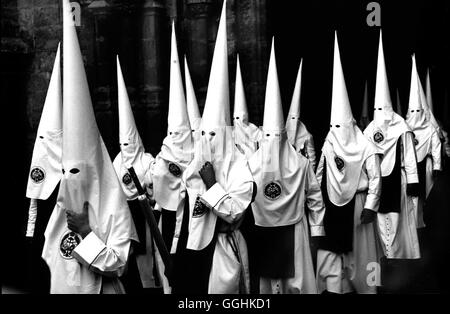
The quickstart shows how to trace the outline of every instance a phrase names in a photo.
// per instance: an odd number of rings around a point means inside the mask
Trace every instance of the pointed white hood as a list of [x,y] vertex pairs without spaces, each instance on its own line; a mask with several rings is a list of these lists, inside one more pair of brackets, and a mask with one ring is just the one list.
[[374,120],[376,124],[382,127],[386,124],[385,121],[391,121],[394,113],[393,111],[389,88],[387,75],[386,71],[384,53],[382,37],[382,32],[380,31],[379,43],[378,56],[377,71],[376,78],[375,97],[374,106]]
[[201,117],[196,97],[189,69],[187,61],[186,56],[184,57],[185,75],[186,93],[186,97],[187,109],[190,123],[192,131],[197,131],[200,127],[201,121]]
[[301,60],[298,71],[290,107],[286,121],[286,126],[287,136],[290,143],[294,146],[295,150],[299,153],[303,150],[305,146],[305,142],[312,137],[308,131],[306,127],[302,122],[300,118],[301,106],[301,90],[302,86],[301,82],[302,76],[303,60]]
[[258,151],[250,158],[248,163],[254,179],[258,186],[258,192],[252,207],[256,225],[263,226],[284,226],[297,223],[302,217],[302,211],[298,210],[298,205],[302,196],[298,191],[306,172],[308,160],[297,153],[292,145],[288,142],[286,133],[277,72],[274,45],[273,39],[267,77],[264,111],[264,119],[262,139]]
[[143,187],[151,185],[147,175],[146,174],[153,160],[151,154],[146,153],[141,139],[136,126],[127,91],[118,56],[117,58],[117,73],[118,95],[119,130],[120,152],[116,157],[113,164],[119,179],[123,190],[126,195],[128,200],[132,200],[138,198],[138,192],[128,172],[129,167],[133,167]]
[[[122,153],[123,153],[124,162],[130,161],[130,164],[126,166],[131,166],[132,158],[135,157],[137,151],[143,151],[144,149],[143,144],[138,132],[132,110],[123,76],[122,70],[120,64],[118,56],[117,58],[117,73],[118,95],[119,130],[119,139]],[[132,149],[129,149],[131,145]]]
[[205,105],[202,117],[201,129],[207,133],[219,127],[231,126],[230,112],[229,91],[228,61],[227,42],[226,19],[226,1],[225,1],[222,9],[212,62]]
[[169,109],[168,118],[168,133],[163,142],[160,153],[157,156],[152,172],[154,195],[156,202],[164,209],[175,211],[181,202],[180,191],[182,187],[181,176],[193,158],[193,138],[184,91],[181,73],[175,31],[175,24],[172,22],[171,48],[170,71]]
[[249,118],[248,113],[245,95],[244,86],[242,79],[239,56],[237,55],[235,87],[234,103],[233,126],[234,124],[233,133],[234,141],[239,150],[248,158],[257,150],[257,143],[261,136],[261,131],[254,124],[249,122]]
[[235,146],[233,141],[230,122],[227,39],[226,24],[226,1],[224,1],[215,45],[204,111],[201,125],[202,135],[196,144],[194,158],[184,174],[184,180],[189,196],[189,206],[191,213],[187,249],[200,250],[206,247],[213,239],[217,216],[211,209],[198,214],[198,197],[206,192],[206,187],[198,172],[208,160],[214,167],[217,183],[243,208],[247,208],[251,200],[248,189],[243,189],[242,185],[251,184],[252,178],[246,163],[245,156],[240,153]]
[[427,116],[425,108],[426,108],[426,98],[418,75],[415,54],[412,58],[411,81],[410,85],[409,104],[408,111],[406,115],[406,121],[413,132],[415,136],[414,140],[416,144],[417,161],[420,162],[425,158],[428,153],[432,134],[434,130]]
[[245,94],[240,65],[239,54],[237,54],[236,71],[235,87],[234,104],[234,108],[233,119],[242,121],[243,123],[248,124],[249,119],[247,106]]
[[191,130],[187,108],[186,101],[180,67],[174,21],[172,24],[171,47],[170,72],[169,106],[168,117],[168,133],[186,129]]
[[335,35],[332,95],[330,126],[330,130],[326,138],[322,151],[326,160],[327,190],[330,201],[337,206],[342,206],[350,202],[355,195],[362,167],[366,159],[377,152],[376,148],[365,137],[357,126],[353,117],[350,105],[341,63],[339,47],[336,33]]
[[381,165],[382,176],[387,176],[391,173],[395,165],[396,159],[397,143],[401,136],[410,130],[403,118],[393,111],[392,104],[386,71],[381,30],[380,32],[377,71],[374,106],[374,119],[364,131],[364,133],[369,140],[383,152],[384,156]]
[[45,200],[50,196],[61,179],[62,175],[62,166],[61,162],[62,148],[62,98],[61,79],[60,56],[60,45],[58,45],[51,77],[38,128],[35,142],[28,181],[26,195],[28,198]]
[[276,134],[285,132],[285,125],[281,101],[281,97],[278,78],[276,60],[274,46],[274,39],[272,39],[271,52],[268,71],[266,87],[265,98],[265,102],[263,124],[263,130],[264,134],[269,133]]
[[[137,240],[136,232],[125,197],[119,183],[107,150],[101,137],[96,123],[82,58],[68,0],[64,0],[63,5],[63,105],[63,148],[62,161],[64,174],[61,183],[56,206],[49,220],[45,234],[46,241],[43,249],[42,256],[47,263],[51,272],[51,293],[99,293],[102,285],[102,276],[83,265],[67,251],[67,237],[71,237],[77,242],[81,241],[80,236],[68,229],[65,210],[70,209],[77,212],[81,212],[85,201],[89,201],[89,220],[91,229],[103,243],[112,244],[129,239]],[[119,256],[121,260],[127,261],[128,255]]]
[[338,42],[336,32],[335,35],[334,59],[333,68],[333,74],[332,95],[331,114],[330,123],[334,128],[338,125],[342,128],[352,127],[349,129],[353,129],[354,120],[351,108],[347,91],[342,67]]

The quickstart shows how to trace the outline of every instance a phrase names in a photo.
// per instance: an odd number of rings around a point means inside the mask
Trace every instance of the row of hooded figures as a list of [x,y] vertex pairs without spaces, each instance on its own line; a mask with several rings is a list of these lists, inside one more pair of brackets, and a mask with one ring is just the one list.
[[[355,123],[348,98],[340,57],[338,42],[335,35],[330,128],[317,163],[312,137],[300,119],[301,63],[287,120],[283,116],[273,41],[271,49],[265,97],[263,125],[259,128],[249,122],[239,61],[237,61],[233,124],[230,117],[225,6],[222,10],[215,46],[204,110],[201,117],[186,61],[184,86],[182,79],[174,29],[172,27],[168,131],[156,158],[146,152],[136,127],[118,58],[117,63],[120,151],[112,163],[97,127],[75,28],[71,25],[68,1],[64,0],[63,55],[62,84],[59,46],[36,138],[26,195],[30,200],[27,237],[36,237],[35,222],[40,213],[40,204],[54,196],[52,211],[45,229],[41,255],[50,270],[50,293],[130,293],[148,291],[158,288],[165,293],[350,293],[376,293],[380,283],[379,259],[417,259],[421,257],[417,229],[424,227],[423,208],[437,171],[441,170],[441,130],[427,103],[413,57],[408,113],[405,120],[392,109],[380,32],[373,121],[362,132]],[[152,216],[158,229],[151,228]],[[146,212],[142,202],[152,209]]]

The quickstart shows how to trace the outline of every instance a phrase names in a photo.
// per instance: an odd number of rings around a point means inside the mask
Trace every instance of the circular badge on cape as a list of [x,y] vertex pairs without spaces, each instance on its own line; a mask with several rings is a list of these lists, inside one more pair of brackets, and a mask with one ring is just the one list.
[[341,171],[345,168],[345,164],[344,160],[340,157],[339,156],[335,156],[334,160],[337,168],[340,172]]
[[72,231],[67,231],[63,236],[60,243],[60,252],[61,256],[65,259],[71,259],[73,258],[72,253],[74,249],[78,246],[81,241],[81,236],[76,233]]
[[45,172],[41,167],[37,167],[37,166],[33,168],[32,169],[30,172],[30,177],[34,183],[38,184],[43,182],[45,179]]
[[123,176],[122,181],[125,185],[127,185],[131,184],[132,180],[131,175],[128,173],[127,173]]
[[415,146],[416,146],[420,143],[419,142],[415,137],[413,141]]
[[181,168],[180,170],[179,166],[172,162],[169,162],[168,168],[170,173],[177,177],[181,176]]
[[373,136],[374,141],[377,143],[379,143],[383,141],[384,140],[384,136],[382,132],[380,131],[376,131]]
[[200,197],[198,196],[197,196],[194,207],[193,214],[193,218],[198,218],[204,216],[208,210],[207,206],[200,201]]
[[278,198],[281,194],[282,189],[280,185],[278,183],[274,182],[269,182],[264,188],[264,196],[270,200],[274,200]]

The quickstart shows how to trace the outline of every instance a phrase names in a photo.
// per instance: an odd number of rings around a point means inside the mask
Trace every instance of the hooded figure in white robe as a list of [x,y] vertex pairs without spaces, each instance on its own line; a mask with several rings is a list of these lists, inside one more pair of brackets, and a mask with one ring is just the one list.
[[201,122],[201,117],[195,92],[190,73],[188,65],[186,55],[184,58],[185,74],[186,96],[186,102],[188,115],[194,142],[200,137],[200,132],[199,130]]
[[293,94],[289,111],[286,122],[286,126],[287,134],[289,142],[293,145],[296,151],[304,156],[310,160],[312,168],[315,170],[316,164],[316,155],[314,145],[313,137],[308,131],[304,123],[300,120],[301,94],[301,86],[302,70],[303,60],[301,60],[297,76]]
[[234,103],[233,124],[233,135],[235,144],[240,151],[245,155],[247,159],[251,157],[254,152],[258,149],[258,142],[261,136],[261,132],[258,127],[249,121],[249,117],[247,107],[244,87],[242,79],[239,56],[237,54],[236,74]]
[[[171,47],[169,99],[168,124],[167,135],[163,141],[160,153],[156,156],[154,165],[151,170],[153,185],[154,197],[158,206],[162,207],[161,214],[161,231],[168,250],[171,250],[175,230],[174,232],[177,217],[182,217],[185,200],[185,189],[182,180],[182,176],[192,159],[194,145],[191,127],[188,114],[186,101],[180,67],[175,28],[175,23],[172,24]],[[174,252],[175,248],[171,251]]]
[[411,80],[408,111],[406,117],[406,121],[414,134],[414,141],[416,152],[418,166],[419,184],[418,201],[416,217],[417,228],[422,228],[426,226],[423,218],[424,203],[430,192],[434,182],[435,171],[441,171],[441,144],[437,130],[433,125],[431,121],[426,102],[426,97],[417,71],[415,55],[412,56],[412,65]]
[[[62,157],[63,174],[56,205],[51,216],[45,232],[45,244],[41,255],[47,263],[51,272],[51,293],[82,293],[91,294],[124,292],[119,280],[126,267],[130,249],[131,240],[137,241],[136,232],[126,200],[106,148],[100,134],[96,123],[81,54],[68,0],[63,1],[63,134]],[[73,231],[75,225],[69,223],[75,215],[84,222],[82,230]]]
[[414,259],[420,258],[420,251],[416,227],[415,213],[416,209],[411,198],[416,196],[418,181],[417,164],[413,139],[413,134],[403,118],[393,111],[385,65],[381,30],[380,33],[374,107],[374,119],[364,131],[364,135],[384,153],[381,163],[382,184],[383,190],[381,196],[377,218],[379,235],[383,245],[384,253],[387,258]]
[[[296,294],[317,293],[317,289],[309,240],[308,224],[313,236],[324,236],[323,219],[325,211],[320,188],[315,176],[311,161],[297,152],[288,141],[281,103],[281,99],[277,74],[274,46],[273,40],[267,80],[263,126],[262,130],[263,134],[259,149],[249,160],[249,167],[257,186],[257,193],[251,206],[256,227],[252,230],[255,241],[248,243],[255,246],[256,263],[251,264],[251,272],[256,272],[259,278],[259,292],[263,294]],[[305,203],[310,210],[306,210]]]
[[244,293],[249,291],[248,267],[246,243],[238,228],[244,213],[252,201],[253,182],[245,157],[234,145],[230,116],[226,22],[226,0],[223,5],[214,51],[204,111],[200,128],[202,137],[196,142],[193,160],[183,175],[188,197],[183,219],[177,221],[174,243],[177,243],[175,263],[174,262],[176,284],[173,290],[177,293]]
[[123,191],[126,196],[128,203],[139,238],[139,243],[133,243],[133,258],[130,257],[127,273],[123,280],[127,293],[141,292],[142,289],[158,287],[159,280],[155,275],[154,268],[156,267],[154,254],[155,249],[149,227],[139,203],[137,190],[129,173],[128,169],[133,168],[143,188],[147,191],[148,195],[153,196],[153,186],[150,169],[154,159],[152,155],[146,152],[136,126],[135,121],[128,96],[122,70],[117,56],[118,109],[119,115],[119,131],[120,151],[114,160],[113,164]]
[[47,283],[49,275],[45,262],[41,258],[42,249],[44,244],[44,233],[48,220],[55,205],[58,191],[58,185],[62,176],[62,166],[61,162],[62,148],[62,96],[60,58],[60,45],[58,45],[51,77],[39,124],[35,141],[27,186],[26,195],[30,200],[26,236],[30,243],[31,255],[29,262],[30,279],[31,292],[42,293],[48,293],[49,287]]
[[27,237],[33,237],[37,213],[37,200],[47,200],[55,190],[62,177],[62,168],[61,164],[62,148],[62,97],[61,80],[60,57],[60,45],[58,45],[51,77],[38,129],[34,147],[27,186],[26,195],[30,200],[29,216],[26,234]]
[[319,162],[316,175],[322,190],[322,194],[326,208],[324,220],[325,236],[320,240],[317,256],[317,281],[319,294],[325,290],[332,293],[346,293],[354,291],[358,293],[376,293],[376,287],[379,283],[379,249],[377,244],[375,219],[379,204],[379,199],[381,192],[381,177],[380,162],[377,149],[363,134],[357,126],[352,114],[344,78],[337,39],[335,34],[333,73],[333,82],[330,129],[322,149],[322,155]]

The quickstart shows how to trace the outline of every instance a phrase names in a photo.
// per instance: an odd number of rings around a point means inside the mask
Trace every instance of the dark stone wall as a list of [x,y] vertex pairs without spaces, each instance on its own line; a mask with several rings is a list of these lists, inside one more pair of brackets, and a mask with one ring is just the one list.
[[[118,153],[117,99],[115,56],[119,55],[123,69],[126,83],[141,135],[148,150],[154,154],[158,152],[162,139],[165,135],[169,77],[170,33],[171,21],[175,20],[176,24],[180,58],[186,53],[201,110],[203,108],[220,12],[223,0],[119,0],[101,1],[83,0],[78,2],[81,6],[81,24],[77,29],[99,128],[111,155]],[[31,152],[45,97],[57,46],[62,39],[61,0],[24,1],[16,0],[2,1],[2,16],[8,17],[9,23],[2,18],[2,24],[14,24],[20,31],[14,38],[28,40],[31,65],[26,71],[26,106],[28,129],[28,147]],[[268,38],[265,25],[266,17],[266,1],[250,0],[229,0],[227,8],[227,21],[229,48],[230,82],[231,93],[234,93],[234,81],[236,52],[240,53],[251,117],[257,123],[261,122],[263,97],[268,54]]]

